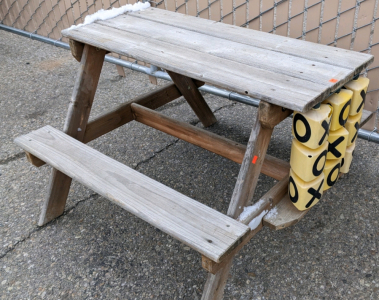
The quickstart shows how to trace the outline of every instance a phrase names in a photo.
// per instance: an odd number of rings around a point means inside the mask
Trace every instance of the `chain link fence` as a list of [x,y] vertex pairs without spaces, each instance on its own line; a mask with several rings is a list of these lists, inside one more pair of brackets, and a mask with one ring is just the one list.
[[[150,0],[151,6],[177,12],[271,33],[347,49],[373,54],[376,58],[363,75],[370,77],[370,85],[366,100],[365,108],[372,111],[376,110],[378,106],[379,90],[379,22],[378,0],[236,0]],[[0,0],[0,23],[9,26],[56,40],[68,42],[61,34],[62,29],[82,23],[87,15],[95,12],[100,9],[107,9],[137,2],[132,0]],[[367,129],[373,129],[376,121],[372,119],[366,126]]]

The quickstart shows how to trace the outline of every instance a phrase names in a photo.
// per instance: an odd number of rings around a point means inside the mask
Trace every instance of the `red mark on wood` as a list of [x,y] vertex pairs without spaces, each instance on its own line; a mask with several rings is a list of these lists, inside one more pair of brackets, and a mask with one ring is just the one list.
[[334,83],[338,82],[338,79],[333,78],[329,80],[330,82]]
[[255,155],[253,158],[252,163],[255,164],[258,158],[259,157]]

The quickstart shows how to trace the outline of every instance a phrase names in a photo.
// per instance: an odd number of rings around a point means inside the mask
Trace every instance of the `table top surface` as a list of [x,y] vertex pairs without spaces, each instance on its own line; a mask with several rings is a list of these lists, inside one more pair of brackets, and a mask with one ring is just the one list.
[[100,21],[76,28],[63,30],[62,34],[68,38],[138,60],[150,63],[158,67],[184,75],[204,82],[296,111],[306,111],[351,80],[373,61],[372,55],[304,41],[212,21],[154,8],[149,8],[142,11],[127,13],[105,21]]

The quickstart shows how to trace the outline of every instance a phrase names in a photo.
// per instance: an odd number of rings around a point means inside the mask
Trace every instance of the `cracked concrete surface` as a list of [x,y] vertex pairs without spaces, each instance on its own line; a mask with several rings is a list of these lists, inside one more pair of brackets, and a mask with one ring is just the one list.
[[[47,187],[51,167],[45,166],[38,169],[30,165],[13,141],[15,137],[48,124],[62,129],[78,65],[67,51],[0,31],[0,101],[1,107],[0,128],[0,299],[200,299],[206,276],[199,254],[74,181],[71,189],[65,212],[62,216],[42,227],[36,225]],[[378,203],[379,199],[379,145],[359,140],[351,172],[340,180],[300,223],[287,229],[275,232],[265,228],[236,256],[225,292],[225,299],[379,299]],[[91,147],[219,211],[226,212],[239,169],[235,163],[141,124],[132,122],[90,143]],[[91,116],[95,116],[139,94],[157,88],[149,83],[147,76],[126,70],[127,78],[120,78],[114,66],[105,63]],[[256,114],[256,109],[207,94],[206,99],[219,122],[207,129],[246,145]],[[276,128],[268,150],[271,155],[288,160],[290,152],[290,132],[291,120],[287,119]],[[196,126],[203,127],[183,98],[181,98],[158,109],[164,114]],[[256,200],[269,189],[276,180],[261,175],[255,196]]]

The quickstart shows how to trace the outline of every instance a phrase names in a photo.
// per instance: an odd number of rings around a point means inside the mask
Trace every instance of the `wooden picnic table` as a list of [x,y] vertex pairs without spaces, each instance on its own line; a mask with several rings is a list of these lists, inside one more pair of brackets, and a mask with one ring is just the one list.
[[[45,224],[63,213],[70,185],[73,178],[129,211],[201,253],[203,266],[209,273],[202,299],[221,299],[233,258],[244,245],[265,225],[275,229],[284,228],[297,222],[307,211],[299,212],[292,205],[287,196],[289,163],[265,154],[274,128],[294,111],[306,112],[362,72],[374,58],[370,55],[237,27],[230,25],[153,8],[125,14],[112,19],[62,31],[63,35],[69,38],[73,56],[80,62],[80,71],[76,81],[63,132],[48,126],[20,137],[15,140],[25,150],[30,161],[37,166],[47,163],[53,167],[47,200],[44,205],[39,224]],[[241,164],[240,170],[227,215],[218,212],[149,178],[85,145],[84,144],[133,120],[143,123],[225,157]],[[247,146],[240,144],[197,127],[177,121],[153,110],[183,95],[205,127],[212,125],[217,121],[198,89],[204,82],[261,100],[255,124],[252,130]],[[105,55],[112,52],[152,64],[167,71],[173,83],[141,96],[97,117],[88,124],[88,120]],[[251,204],[260,172],[280,181],[262,197],[258,208],[242,220],[238,220],[243,208]],[[266,218],[253,230],[247,225],[263,212],[277,206],[277,215]],[[365,112],[361,125],[372,115]]]

